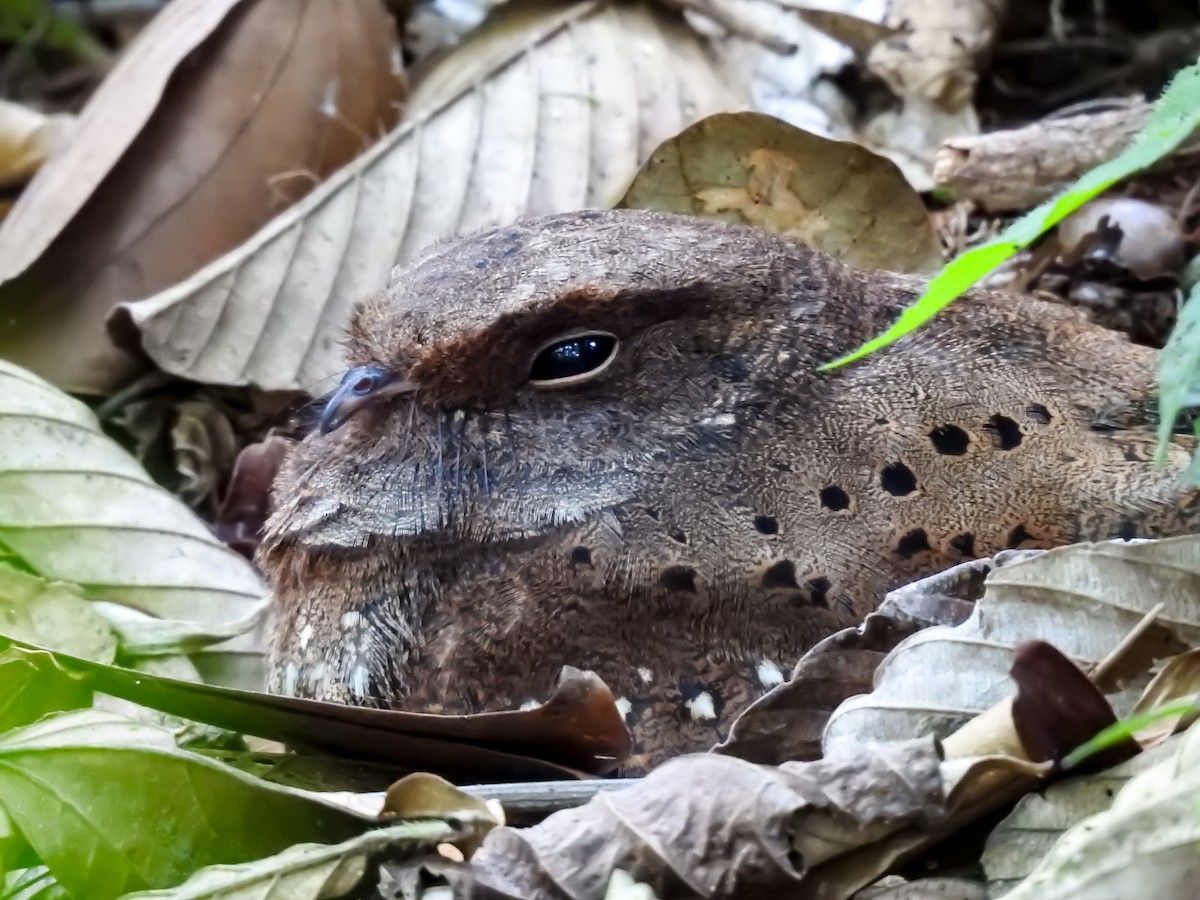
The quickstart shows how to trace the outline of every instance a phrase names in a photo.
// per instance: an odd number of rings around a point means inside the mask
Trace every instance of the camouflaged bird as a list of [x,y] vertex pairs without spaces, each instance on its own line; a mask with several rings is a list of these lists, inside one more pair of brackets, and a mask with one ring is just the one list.
[[324,410],[320,430],[295,447],[276,484],[276,505],[260,558],[274,585],[278,620],[271,658],[276,691],[357,704],[454,713],[513,708],[549,694],[563,664],[595,670],[621,699],[640,749],[632,768],[715,743],[744,704],[777,682],[812,643],[868,614],[888,588],[954,563],[1011,547],[1047,547],[1082,539],[1180,533],[1200,520],[1196,499],[1178,477],[1191,444],[1178,438],[1165,471],[1151,463],[1154,353],[1087,321],[1080,312],[1023,296],[973,291],[919,331],[863,362],[822,375],[816,368],[884,330],[922,288],[918,278],[854,270],[795,242],[754,229],[633,210],[561,214],[486,231],[432,250],[359,307],[348,332],[349,371]]

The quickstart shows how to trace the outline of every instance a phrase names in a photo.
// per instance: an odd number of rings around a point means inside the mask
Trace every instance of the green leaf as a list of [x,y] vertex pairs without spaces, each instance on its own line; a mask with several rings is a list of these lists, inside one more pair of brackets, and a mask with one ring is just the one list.
[[116,656],[117,638],[112,626],[82,595],[77,587],[59,582],[53,582],[0,565],[0,634],[101,663],[112,663]]
[[364,831],[367,821],[295,791],[258,780],[199,755],[177,749],[170,732],[97,710],[61,714],[0,736],[0,805],[59,883],[77,898],[109,900],[131,891],[167,888],[178,884],[203,866],[245,862],[278,853],[297,843],[343,841]]
[[336,845],[309,844],[292,847],[277,855],[241,865],[211,867],[199,871],[183,885],[169,890],[130,894],[123,900],[216,900],[312,900],[341,897],[358,886],[372,857],[386,852],[390,860],[398,854],[412,855],[455,838],[459,833],[445,822],[436,819],[403,822],[363,834]]
[[1145,126],[1126,149],[1115,158],[1086,173],[1061,195],[1043,204],[1016,221],[995,239],[963,254],[949,264],[929,284],[924,294],[903,312],[891,329],[852,352],[821,367],[823,372],[848,364],[895,342],[926,322],[971,286],[1068,215],[1118,181],[1155,163],[1181,144],[1200,124],[1200,66],[1199,62],[1178,73],[1157,102]]
[[39,866],[17,869],[3,873],[0,883],[0,900],[71,900],[70,896],[53,878],[45,867]]
[[1185,698],[1164,705],[1156,709],[1128,717],[1110,725],[1066,756],[1062,762],[1062,768],[1067,771],[1077,766],[1095,754],[1133,737],[1139,732],[1161,721],[1184,716],[1196,711],[1196,701],[1192,698]]
[[91,707],[93,693],[86,676],[65,670],[51,653],[11,647],[0,653],[0,732],[31,723],[50,712]]
[[250,563],[216,539],[209,528],[184,503],[154,483],[134,459],[104,434],[89,408],[21,368],[0,360],[0,545],[45,579],[79,585],[88,600],[108,600],[163,618],[221,627],[263,610],[265,588]]
[[5,42],[40,45],[70,53],[80,58],[101,61],[108,56],[80,23],[59,13],[49,0],[4,0],[0,5],[0,41]]
[[[1158,450],[1156,460],[1160,465],[1165,463],[1168,444],[1178,416],[1185,408],[1200,404],[1200,284],[1194,288],[1179,313],[1177,321],[1167,342],[1159,356],[1159,411]],[[1196,466],[1194,461],[1188,472],[1190,481],[1195,483],[1193,470]]]

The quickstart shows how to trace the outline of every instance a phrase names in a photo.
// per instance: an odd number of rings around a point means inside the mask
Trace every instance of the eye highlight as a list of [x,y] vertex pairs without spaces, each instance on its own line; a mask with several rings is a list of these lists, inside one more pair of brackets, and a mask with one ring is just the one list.
[[613,335],[603,332],[587,332],[556,340],[539,351],[532,362],[529,377],[530,382],[538,387],[562,387],[580,383],[595,377],[608,368],[617,355],[618,339]]

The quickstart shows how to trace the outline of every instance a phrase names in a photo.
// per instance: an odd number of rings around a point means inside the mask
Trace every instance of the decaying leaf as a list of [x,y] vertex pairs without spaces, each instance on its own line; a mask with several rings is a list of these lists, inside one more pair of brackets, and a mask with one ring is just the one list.
[[[825,733],[825,752],[835,752],[842,745],[931,734],[944,736],[1012,693],[1009,671],[1016,645],[1034,636],[1052,644],[1083,667],[1104,658],[1157,602],[1165,604],[1161,619],[1176,635],[1173,643],[1159,647],[1163,655],[1175,654],[1200,638],[1200,536],[1139,543],[1110,542],[1067,546],[992,571],[971,618],[956,628],[927,628],[901,643],[878,668],[874,692],[847,700],[831,717]],[[1131,707],[1140,689],[1108,697],[1120,716]]]
[[1193,724],[1200,715],[1200,660],[1200,649],[1193,649],[1170,658],[1147,687],[1131,711],[1130,716],[1147,714],[1180,700],[1191,698],[1194,706],[1190,711],[1160,719],[1147,729],[1138,732],[1137,737],[1142,746],[1152,746],[1168,736]]
[[933,272],[942,262],[939,245],[923,204],[894,164],[857,144],[826,139],[756,112],[717,114],[691,126],[657,148],[639,172],[619,205],[684,214],[712,216],[785,234],[861,268],[916,272]]
[[117,349],[107,338],[104,323],[115,303],[150,295],[169,286],[233,248],[395,124],[405,87],[392,20],[379,0],[176,0],[154,19],[88,102],[71,145],[43,168],[0,228],[0,312],[7,324],[0,338],[0,354],[71,390],[102,393],[122,385],[144,362]]
[[179,500],[153,483],[136,462],[102,432],[89,409],[19,367],[0,361],[0,514],[0,544],[44,578],[79,585],[86,597],[136,608],[162,618],[217,625],[247,618],[263,608],[264,587],[249,562],[219,543],[204,524]]
[[[945,798],[937,754],[932,741],[918,741],[804,763],[790,763],[775,769],[711,754],[690,755],[664,763],[633,788],[602,794],[579,809],[563,811],[528,829],[499,828],[491,831],[471,865],[485,888],[524,898],[601,898],[612,872],[621,868],[662,897],[763,895],[795,890],[802,883],[813,892],[819,869],[862,847],[908,832],[922,833],[943,818]],[[881,873],[866,865],[859,871],[862,886]]]
[[651,6],[586,2],[570,6],[540,2],[505,5],[491,24],[446,57],[413,92],[405,123],[237,249],[182,283],[121,309],[141,334],[142,348],[165,370],[197,381],[305,391],[342,368],[340,340],[352,304],[384,284],[390,270],[437,240],[521,216],[611,204],[639,162],[662,139],[709,112],[738,107],[743,101],[697,37],[678,19]]
[[259,542],[259,536],[269,514],[270,488],[291,442],[283,438],[271,435],[259,442],[244,447],[236,458],[225,493],[218,508],[215,526],[218,537],[250,559]]
[[[1012,800],[1012,794],[993,788],[1000,781],[1026,790],[1036,779],[1036,769],[1020,762],[997,757],[943,762],[932,738],[850,749],[817,761],[788,763],[773,769],[714,754],[697,754],[671,760],[628,789],[602,793],[581,808],[559,812],[529,829],[502,827],[491,831],[471,865],[482,896],[522,897],[531,900],[602,898],[613,871],[622,870],[663,897],[813,896],[837,900],[872,882],[902,859],[995,805]],[[1019,784],[1012,776],[1019,771],[1026,777]]]
[[[1011,891],[1003,895],[1004,900],[1106,900],[1116,897],[1186,898],[1194,896],[1197,876],[1200,871],[1200,809],[1196,806],[1200,790],[1200,730],[1194,728],[1160,746],[1154,765],[1131,778],[1118,792],[1110,808],[1078,823],[1062,836],[1031,874]],[[1087,785],[1096,801],[1112,794],[1112,780],[1095,795],[1102,782],[1129,771],[1109,772]],[[994,842],[985,861],[992,876],[997,859]],[[1043,807],[1048,811],[1056,809],[1049,797]],[[1025,815],[1024,828],[1030,828],[1030,817]]]

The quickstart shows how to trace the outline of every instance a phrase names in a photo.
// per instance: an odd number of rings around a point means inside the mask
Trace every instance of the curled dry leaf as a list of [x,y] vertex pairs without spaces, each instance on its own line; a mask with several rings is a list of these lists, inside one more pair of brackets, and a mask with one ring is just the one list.
[[507,4],[484,29],[445,58],[412,94],[407,121],[236,250],[179,284],[143,301],[123,305],[123,315],[140,330],[142,347],[162,369],[197,381],[308,391],[343,367],[339,342],[353,303],[385,284],[389,271],[437,240],[521,216],[610,204],[638,164],[659,141],[706,113],[743,104],[698,37],[676,18],[651,6],[585,2],[566,8],[554,3]]
[[594,673],[565,668],[556,692],[538,709],[462,716],[424,714],[358,707],[189,682],[137,670],[101,665],[62,653],[53,654],[66,671],[85,674],[95,690],[172,715],[330,755],[387,763],[406,770],[423,770],[479,781],[579,778],[581,773],[604,774],[614,770],[630,751],[632,740],[610,691]]
[[[1119,790],[1110,808],[1076,824],[1066,832],[1026,879],[1003,896],[1003,900],[1106,900],[1117,897],[1193,898],[1200,850],[1200,821],[1195,800],[1200,791],[1200,729],[1192,729],[1162,745],[1153,767],[1142,769]],[[988,875],[994,871],[995,857],[993,853]]]
[[406,86],[397,62],[399,51],[390,15],[378,0],[176,0],[156,17],[86,105],[72,144],[41,170],[0,230],[0,313],[10,324],[0,340],[0,353],[71,390],[103,392],[119,386],[144,363],[111,345],[103,325],[115,303],[159,292],[238,245],[255,230],[361,151],[395,123]]
[[[772,768],[708,753],[669,760],[632,788],[601,794],[581,808],[559,812],[530,829],[496,828],[471,862],[481,890],[531,900],[602,898],[612,872],[621,868],[662,897],[724,897],[784,895],[803,888],[811,896],[839,897],[876,879],[893,860],[883,848],[899,837],[925,834],[945,816],[944,783],[934,742],[925,740],[844,753],[827,759]],[[836,893],[822,875],[826,867],[837,871],[837,884],[851,889]],[[857,857],[852,875],[839,870],[846,857]],[[881,853],[859,853],[875,844]]]
[[[985,593],[969,620],[954,628],[928,628],[902,642],[878,668],[874,692],[847,700],[831,717],[824,736],[825,753],[836,752],[839,747],[927,734],[946,735],[1013,692],[1008,674],[1016,645],[1034,636],[1051,643],[1080,666],[1101,661],[1158,602],[1165,605],[1160,621],[1175,633],[1172,642],[1155,644],[1157,655],[1173,655],[1200,639],[1200,535],[1160,541],[1079,544],[1048,551],[1030,559],[997,568],[988,575]],[[1120,715],[1132,705],[1138,693],[1127,691],[1109,698]]]
[[215,526],[218,537],[250,559],[259,542],[259,536],[269,514],[270,494],[271,486],[290,444],[285,438],[271,435],[261,441],[244,447],[236,458],[225,494],[218,509]]
[[471,863],[481,896],[522,897],[531,900],[601,898],[615,870],[623,870],[662,897],[812,896],[832,899],[849,897],[897,864],[989,810],[1005,804],[1037,782],[1039,769],[1021,761],[997,757],[943,761],[932,738],[850,749],[818,761],[787,763],[775,769],[713,754],[698,754],[671,760],[628,789],[603,793],[581,808],[560,812],[529,829],[502,827],[491,832]]
[[43,578],[79,585],[88,599],[113,601],[164,618],[217,625],[245,619],[262,609],[265,589],[250,563],[217,541],[204,523],[176,498],[155,484],[133,459],[103,433],[91,412],[82,404],[21,369],[0,360],[0,544]]
[[857,144],[830,140],[756,112],[717,114],[691,126],[657,148],[635,178],[620,206],[713,217],[754,225],[792,237],[860,268],[930,273],[942,263],[940,248],[922,201],[893,163]]
[[829,717],[845,699],[871,691],[877,667],[900,642],[920,629],[934,625],[959,625],[969,617],[975,601],[983,594],[985,576],[995,567],[1042,552],[1008,550],[991,559],[968,561],[889,592],[877,612],[868,616],[861,625],[845,629],[816,644],[801,658],[787,681],[775,687],[748,707],[732,725],[729,738],[714,750],[763,764],[780,764],[789,760],[817,759],[822,755],[822,735]]
[[819,642],[801,658],[788,681],[774,687],[740,714],[731,727],[728,738],[716,748],[717,752],[768,765],[778,765],[790,760],[811,760],[821,757],[821,736],[830,715],[847,698],[870,691],[877,666],[898,643],[916,631],[918,626],[887,616],[872,614],[858,627],[845,629]]
[[1050,118],[1014,129],[950,136],[936,151],[933,164],[933,181],[952,192],[957,199],[973,202],[989,213],[1025,210],[1053,196],[1087,171],[1117,156],[1144,126],[1151,104],[1137,101],[1119,109]]

